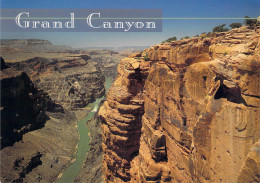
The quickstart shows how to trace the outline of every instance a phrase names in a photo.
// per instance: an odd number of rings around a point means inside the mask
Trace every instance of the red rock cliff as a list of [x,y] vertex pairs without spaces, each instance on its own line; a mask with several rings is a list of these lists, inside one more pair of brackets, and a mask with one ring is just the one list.
[[259,126],[260,120],[259,114],[260,100],[259,80],[260,66],[260,27],[253,30],[243,27],[239,29],[234,29],[226,33],[217,33],[208,38],[194,38],[157,45],[145,50],[141,56],[149,57],[150,61],[146,61],[139,57],[123,59],[118,67],[118,75],[108,93],[107,100],[100,109],[99,114],[102,121],[104,158],[103,162],[105,182],[219,182],[260,182],[260,151],[259,142],[260,130]]

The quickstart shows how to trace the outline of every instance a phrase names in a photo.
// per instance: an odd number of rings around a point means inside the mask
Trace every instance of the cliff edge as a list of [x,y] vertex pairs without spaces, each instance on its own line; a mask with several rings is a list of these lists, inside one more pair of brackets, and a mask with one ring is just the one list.
[[123,59],[118,66],[118,75],[108,93],[107,100],[100,109],[99,116],[102,122],[103,136],[102,147],[104,152],[103,163],[105,182],[233,182],[260,182],[259,144],[260,130],[259,125],[260,119],[259,115],[260,99],[259,81],[260,67],[260,26],[253,30],[243,27],[223,33],[212,33],[211,37],[197,37],[156,45],[133,57]]

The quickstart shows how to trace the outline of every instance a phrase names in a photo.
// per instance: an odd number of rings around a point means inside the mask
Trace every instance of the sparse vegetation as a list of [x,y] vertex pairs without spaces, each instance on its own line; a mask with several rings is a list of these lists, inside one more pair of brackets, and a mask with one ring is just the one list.
[[146,61],[149,61],[150,60],[147,54],[144,56],[144,60]]
[[243,17],[245,18],[244,23],[247,27],[248,25],[248,28],[252,29],[256,27],[258,24],[259,26],[259,21],[258,23],[257,19],[250,19],[250,17],[248,16]]
[[242,26],[242,23],[234,22],[236,23],[232,23],[228,26],[232,28],[230,29],[239,28]]
[[226,32],[230,30],[224,26],[227,24],[223,24],[221,25],[216,26],[213,28],[213,32]]
[[204,32],[199,36],[203,38],[207,37],[207,33],[205,32]]
[[175,41],[177,40],[177,37],[173,36],[175,37],[168,38],[167,40],[161,42],[163,43]]
[[208,36],[205,34],[203,34],[199,37],[206,38]]
[[181,38],[181,40],[185,39],[189,39],[191,37],[187,36],[184,36],[186,37]]
[[[260,25],[260,22],[255,19],[250,19],[250,17],[249,16],[245,16],[244,23],[236,22],[232,22],[234,23],[229,24],[230,29],[226,27],[225,28],[226,24],[216,25],[218,26],[213,27],[212,32],[207,32],[209,33],[204,32],[200,35],[197,34],[193,37],[199,37],[203,38],[210,37],[214,36],[213,32],[226,32],[230,30],[235,28],[239,28],[242,27],[243,23],[244,25],[248,26],[248,28],[252,29],[259,25]],[[168,39],[161,42],[161,43],[165,43],[175,41],[177,41],[177,37],[175,35],[174,37],[168,38]],[[180,38],[180,40],[187,39],[191,38],[189,36],[185,36],[185,37]],[[225,55],[228,53],[222,53]]]

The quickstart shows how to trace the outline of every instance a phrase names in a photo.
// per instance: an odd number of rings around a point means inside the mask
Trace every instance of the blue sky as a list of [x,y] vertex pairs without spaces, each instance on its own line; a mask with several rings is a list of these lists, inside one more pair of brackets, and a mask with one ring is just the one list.
[[[1,0],[1,8],[33,8],[37,9],[41,8],[48,9],[69,9],[123,9],[162,9],[163,17],[194,18],[196,17],[203,18],[209,17],[214,18],[240,18],[246,15],[253,17],[258,17],[260,14],[260,0],[177,0]],[[69,33],[33,32],[20,33],[16,32],[1,33],[1,38],[9,39],[12,38],[30,38],[47,39],[56,44],[70,45],[74,47],[97,46],[110,46],[114,47],[119,46],[145,46],[157,44],[169,37],[176,36],[179,38],[186,36],[186,35],[191,36],[205,32],[210,32],[214,26],[224,23],[229,24],[233,22],[243,22],[243,20],[163,20],[163,32],[147,33],[148,32],[136,33],[125,32],[121,33],[111,32],[104,33],[98,32]]]

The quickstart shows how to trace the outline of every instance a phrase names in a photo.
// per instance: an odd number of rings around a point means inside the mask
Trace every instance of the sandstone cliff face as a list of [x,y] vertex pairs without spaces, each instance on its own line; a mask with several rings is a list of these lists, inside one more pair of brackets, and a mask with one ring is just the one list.
[[103,135],[103,148],[104,154],[103,165],[105,178],[107,182],[203,182],[259,182],[260,177],[259,162],[259,154],[260,119],[259,115],[260,99],[259,75],[260,71],[260,27],[253,30],[243,27],[238,29],[234,29],[226,33],[217,33],[208,38],[193,38],[154,46],[144,51],[142,56],[147,55],[150,61],[145,61],[141,58],[127,58],[122,60],[118,67],[118,75],[108,93],[107,100],[100,109],[99,114],[102,121]]
[[104,157],[104,167],[107,173],[107,179],[113,181],[113,175],[120,178],[125,181],[130,180],[130,162],[139,150],[140,146],[141,126],[141,118],[143,114],[143,90],[144,82],[148,74],[147,69],[139,69],[140,62],[133,59],[123,59],[118,67],[118,71],[119,75],[109,91],[107,96],[107,100],[100,109],[100,116],[103,123],[102,127],[103,131],[103,142],[102,147],[105,154]]

